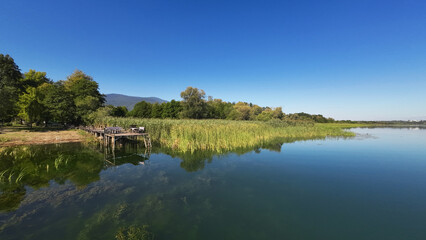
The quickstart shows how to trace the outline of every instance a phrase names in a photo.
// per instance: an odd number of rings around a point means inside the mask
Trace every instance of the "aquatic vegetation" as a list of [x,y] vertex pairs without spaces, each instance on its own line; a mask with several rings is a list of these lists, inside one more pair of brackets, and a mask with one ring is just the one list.
[[118,240],[153,240],[155,235],[148,230],[149,226],[147,225],[143,225],[142,227],[134,226],[127,227],[123,228],[120,228],[115,237]]
[[[102,154],[89,148],[83,147],[79,145],[71,144],[69,145],[46,145],[24,146],[10,147],[0,148],[0,197],[0,201],[9,202],[4,208],[0,206],[0,211],[9,211],[14,209],[10,206],[18,207],[19,203],[22,199],[21,194],[25,195],[26,190],[23,186],[29,186],[35,189],[38,189],[45,186],[49,186],[51,179],[57,183],[63,184],[68,180],[72,182],[78,187],[82,187],[99,179],[99,174],[104,167]],[[79,151],[76,151],[76,146],[80,146]],[[17,203],[10,203],[15,198]]]
[[118,126],[128,128],[132,125],[145,126],[155,144],[173,149],[174,151],[187,152],[193,152],[197,150],[208,150],[218,152],[222,152],[232,150],[236,148],[244,148],[258,146],[277,138],[315,138],[338,137],[349,137],[354,136],[354,133],[343,130],[338,124],[329,125],[325,124],[315,124],[308,122],[283,121],[279,120],[265,122],[257,121],[209,120],[195,120],[183,119],[179,120],[169,119],[152,119],[107,117],[95,120],[95,125],[100,126]]
[[116,210],[113,215],[114,219],[119,220],[126,215],[129,211],[129,205],[126,203],[121,203]]

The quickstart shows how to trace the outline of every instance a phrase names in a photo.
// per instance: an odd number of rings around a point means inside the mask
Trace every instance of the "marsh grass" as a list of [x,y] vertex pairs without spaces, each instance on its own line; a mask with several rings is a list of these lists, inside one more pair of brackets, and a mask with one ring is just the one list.
[[216,120],[188,120],[156,119],[126,118],[121,118],[108,117],[95,120],[95,125],[100,126],[118,126],[129,129],[130,125],[144,126],[151,137],[153,143],[179,151],[183,152],[201,150],[208,150],[218,152],[222,152],[232,150],[236,148],[244,148],[257,146],[265,144],[272,140],[279,138],[306,138],[345,137],[354,136],[354,133],[343,130],[341,126],[323,124],[319,125],[308,122],[302,122],[272,121],[268,122],[252,121]]

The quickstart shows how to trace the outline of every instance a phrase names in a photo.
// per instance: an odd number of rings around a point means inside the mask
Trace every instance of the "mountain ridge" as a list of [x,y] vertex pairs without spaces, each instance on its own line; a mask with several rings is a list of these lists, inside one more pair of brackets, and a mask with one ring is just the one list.
[[109,94],[105,94],[106,105],[121,106],[126,106],[129,111],[133,109],[134,105],[139,102],[144,101],[151,103],[160,103],[167,102],[167,101],[157,97],[148,97],[130,96],[122,94],[115,93],[111,93]]

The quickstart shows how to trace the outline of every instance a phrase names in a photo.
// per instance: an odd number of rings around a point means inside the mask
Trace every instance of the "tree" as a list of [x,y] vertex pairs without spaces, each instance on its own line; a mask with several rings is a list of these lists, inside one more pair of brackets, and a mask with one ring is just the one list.
[[[95,123],[96,120],[102,119],[109,116],[114,116],[113,113],[115,110],[117,108],[111,105],[108,105],[97,109],[97,111],[93,112],[88,115],[87,121],[92,124]],[[121,107],[116,107],[119,108]]]
[[279,119],[283,119],[284,117],[284,113],[282,111],[282,107],[276,107],[273,111],[273,118]]
[[262,121],[268,121],[273,119],[273,112],[271,108],[268,107],[260,113],[257,117],[257,120]]
[[182,110],[182,106],[180,102],[179,101],[171,100],[171,101],[167,103],[167,105],[166,109],[163,109],[163,113],[166,112],[167,116],[167,118],[178,118],[180,113]]
[[57,122],[64,124],[70,123],[75,121],[76,109],[71,93],[64,88],[63,82],[60,81],[53,84],[48,84],[42,85],[40,90],[44,97],[42,102],[44,106],[48,109],[49,113],[51,119]]
[[43,120],[47,120],[48,113],[45,106],[41,103],[44,96],[40,90],[39,87],[45,84],[53,84],[46,76],[46,72],[38,72],[34,70],[30,70],[29,72],[25,73],[23,78],[20,81],[23,88],[24,86],[24,91],[22,91],[19,97],[18,104],[17,104],[19,109],[18,116],[32,126],[33,121],[39,123]]
[[152,108],[151,117],[154,118],[162,118],[163,112],[163,105],[158,103],[154,103],[153,105],[152,103]]
[[262,113],[262,108],[260,106],[251,104],[250,115],[250,120],[256,120],[258,115]]
[[22,75],[19,68],[15,63],[13,58],[8,55],[6,55],[0,54],[0,90],[4,89],[7,86],[11,87],[20,88],[20,81],[19,81],[22,77]]
[[151,118],[152,108],[152,104],[145,101],[141,101],[141,102],[135,104],[135,105],[132,111],[130,111],[128,115],[135,117],[147,118]]
[[86,120],[89,114],[95,111],[102,106],[105,101],[105,97],[99,91],[99,87],[98,82],[94,81],[92,77],[87,75],[79,70],[75,70],[74,73],[67,77],[67,79],[63,84],[66,90],[71,93],[76,109],[76,117],[77,123]]
[[45,108],[41,102],[40,95],[35,87],[29,87],[25,90],[27,91],[21,95],[20,95],[18,103],[19,108],[19,112],[18,115],[21,119],[25,120],[31,127],[33,122],[40,122],[42,119],[44,111],[45,113]]
[[8,86],[4,86],[0,91],[0,121],[3,122],[12,120],[15,115],[16,117],[17,110],[15,105],[17,101],[17,90],[12,87]]
[[251,110],[250,105],[244,102],[238,102],[238,103],[234,105],[234,111],[230,114],[231,119],[238,120],[250,120],[250,114]]
[[128,111],[127,107],[125,106],[119,106],[115,107],[113,105],[111,111],[110,115],[116,117],[125,117],[127,115]]
[[282,108],[280,107],[274,108],[276,109],[271,109],[270,107],[266,107],[256,118],[260,121],[268,121],[274,119],[281,119],[284,117],[284,113],[282,112]]
[[16,103],[18,100],[18,95],[21,90],[23,90],[20,81],[22,75],[19,68],[15,63],[13,58],[7,55],[0,54],[0,119],[3,123],[5,121],[9,121],[17,114],[16,107]]
[[30,69],[26,74],[25,72],[23,79],[21,80],[22,84],[25,89],[29,87],[37,88],[38,87],[45,83],[52,83],[52,81],[46,77],[46,72],[40,72]]
[[205,117],[206,110],[205,93],[203,90],[191,87],[187,87],[186,91],[181,92],[181,96],[183,100],[182,103],[182,109],[183,107],[182,114],[181,112],[183,118],[191,118],[200,119]]

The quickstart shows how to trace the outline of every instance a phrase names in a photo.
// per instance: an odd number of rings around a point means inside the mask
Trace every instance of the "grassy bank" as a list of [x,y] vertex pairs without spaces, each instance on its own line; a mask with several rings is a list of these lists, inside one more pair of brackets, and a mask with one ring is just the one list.
[[100,126],[118,126],[128,128],[132,125],[144,126],[149,133],[153,142],[162,146],[185,152],[199,150],[209,150],[218,152],[227,151],[237,148],[241,148],[257,146],[272,140],[279,138],[314,138],[337,137],[343,136],[348,137],[354,136],[354,133],[343,130],[343,127],[337,124],[315,124],[303,122],[288,122],[276,121],[268,122],[246,121],[220,120],[170,120],[130,118],[121,118],[108,117],[96,120],[95,125]]
[[52,128],[35,127],[31,128],[26,127],[22,126],[11,126],[7,127],[3,127],[1,130],[0,139],[0,147],[21,145],[44,144],[58,143],[79,142],[84,142],[92,140],[91,136],[85,132],[80,130],[67,130]]

